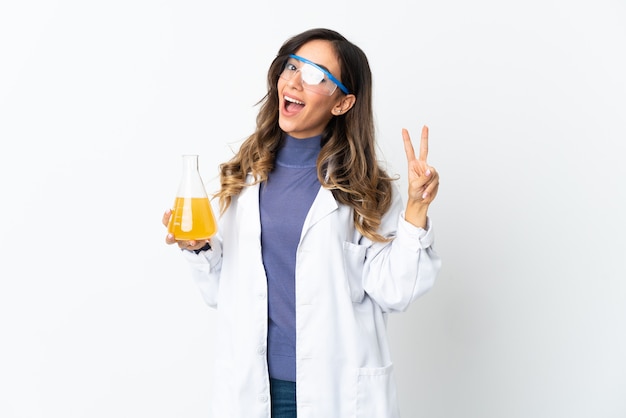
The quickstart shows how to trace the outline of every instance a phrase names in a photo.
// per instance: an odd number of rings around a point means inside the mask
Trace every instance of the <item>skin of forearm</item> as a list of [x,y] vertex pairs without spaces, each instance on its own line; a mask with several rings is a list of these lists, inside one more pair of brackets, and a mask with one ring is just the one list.
[[417,227],[426,228],[427,221],[428,205],[421,202],[413,202],[409,201],[406,208],[405,215],[405,220]]

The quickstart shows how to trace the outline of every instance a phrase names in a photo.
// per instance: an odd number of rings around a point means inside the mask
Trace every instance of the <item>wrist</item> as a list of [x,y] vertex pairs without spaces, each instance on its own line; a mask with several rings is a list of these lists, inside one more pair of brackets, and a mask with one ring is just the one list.
[[186,251],[193,252],[196,254],[198,254],[201,252],[207,251],[211,249],[212,248],[209,241],[205,241],[207,242],[201,247],[197,249],[185,248],[181,248],[182,251]]
[[415,201],[413,202],[408,202],[406,207],[405,214],[405,220],[410,223],[417,227],[422,228],[426,228],[427,222],[428,206],[430,206],[422,201]]
[[197,254],[201,253],[199,252],[207,251],[211,249],[211,246],[209,241],[207,241],[204,245],[203,247],[199,248],[200,249],[192,250]]

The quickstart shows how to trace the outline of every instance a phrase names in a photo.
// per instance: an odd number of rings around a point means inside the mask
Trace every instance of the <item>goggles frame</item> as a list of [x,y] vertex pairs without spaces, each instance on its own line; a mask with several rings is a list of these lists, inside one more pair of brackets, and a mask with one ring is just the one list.
[[[312,67],[321,72],[341,90],[346,95],[350,94],[348,89],[335,77],[327,70],[315,63],[303,57],[293,54],[289,54],[289,58],[292,58]],[[330,96],[334,91],[334,90],[329,94]],[[307,82],[303,80],[304,84]],[[298,69],[299,72],[301,69]],[[282,77],[282,71],[281,74]]]

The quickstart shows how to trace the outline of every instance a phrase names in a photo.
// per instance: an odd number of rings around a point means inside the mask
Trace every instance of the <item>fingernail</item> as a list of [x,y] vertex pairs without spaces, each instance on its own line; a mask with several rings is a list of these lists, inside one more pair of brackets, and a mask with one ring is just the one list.
[[422,199],[426,199],[426,198],[428,195],[427,191],[426,193],[425,191],[422,195]]
[[430,176],[431,174],[431,173],[430,169],[427,169],[425,173],[427,175],[425,176]]
[[173,237],[173,233],[172,235],[171,233],[167,235],[167,237],[168,239],[172,239]]

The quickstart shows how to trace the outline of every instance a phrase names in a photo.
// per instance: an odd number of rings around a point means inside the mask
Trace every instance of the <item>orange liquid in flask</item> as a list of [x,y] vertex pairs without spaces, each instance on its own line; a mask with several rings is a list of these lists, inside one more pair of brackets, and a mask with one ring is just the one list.
[[168,227],[168,231],[178,240],[197,240],[208,239],[214,235],[217,231],[217,227],[211,206],[207,197],[176,197],[173,212]]

